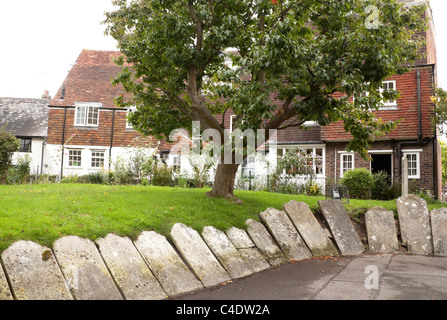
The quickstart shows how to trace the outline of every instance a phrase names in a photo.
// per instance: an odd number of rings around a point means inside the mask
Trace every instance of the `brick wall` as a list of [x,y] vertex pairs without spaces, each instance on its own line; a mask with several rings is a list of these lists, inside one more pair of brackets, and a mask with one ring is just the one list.
[[[386,139],[414,139],[418,137],[418,125],[417,80],[417,69],[414,69],[406,74],[393,77],[387,80],[396,80],[396,88],[400,93],[400,97],[397,101],[397,110],[383,110],[375,111],[376,115],[386,121],[400,121],[398,127],[390,133],[386,135]],[[433,94],[433,69],[430,67],[419,68],[421,79],[421,102],[422,132],[424,137],[435,137],[435,130],[431,123],[434,106],[430,99]],[[334,141],[349,140],[353,137],[348,133],[344,131],[343,123],[340,121],[322,128],[322,140],[329,141]]]
[[[420,179],[411,179],[410,184],[419,189],[429,190],[433,194],[439,196],[439,176],[440,162],[434,160],[434,153],[435,149],[439,149],[437,140],[432,139],[424,146],[415,145],[402,147],[402,151],[409,150],[416,150],[423,149],[420,153]],[[327,183],[340,183],[340,152],[345,150],[346,142],[326,143],[326,171]],[[375,142],[369,151],[392,151],[392,160],[393,182],[400,183],[401,179],[401,164],[400,157],[398,153],[398,148],[400,140],[391,140],[387,141],[379,141]],[[370,170],[371,166],[370,160],[361,158],[357,152],[354,157],[354,164],[355,168],[365,168]]]

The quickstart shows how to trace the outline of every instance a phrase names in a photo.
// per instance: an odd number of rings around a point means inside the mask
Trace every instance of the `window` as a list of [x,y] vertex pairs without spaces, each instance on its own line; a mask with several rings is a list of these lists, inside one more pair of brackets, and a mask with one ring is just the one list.
[[94,168],[103,168],[104,166],[105,152],[101,150],[94,150],[93,152],[92,150],[91,163],[91,167]]
[[129,116],[132,112],[136,111],[136,107],[131,107],[127,110],[126,119],[126,128],[129,129],[133,129],[133,125],[129,122],[128,118]]
[[277,160],[281,159],[288,151],[299,148],[303,150],[308,155],[313,159],[308,163],[307,166],[310,167],[313,174],[320,175],[324,175],[324,148],[318,147],[293,146],[287,147],[277,147]]
[[20,145],[19,152],[30,153],[31,151],[31,145],[32,139],[30,138],[21,138],[20,141]]
[[408,178],[411,179],[420,179],[420,162],[419,158],[420,154],[419,152],[413,152],[411,153],[405,153],[406,156],[408,161]]
[[[388,91],[395,91],[396,89],[396,81],[394,80],[391,80],[387,81],[383,81],[381,86],[378,90],[381,95],[383,95],[383,92]],[[395,100],[387,100],[383,97],[382,102],[384,106],[379,108],[379,110],[393,110],[397,108],[397,101]],[[357,98],[364,98],[369,96],[369,92],[364,91],[360,93],[358,93],[354,96]]]
[[96,103],[94,104],[78,103],[74,105],[76,106],[75,113],[75,126],[90,126],[97,127],[99,122],[99,107],[102,105]]
[[81,167],[82,161],[82,150],[81,150],[72,149],[68,151],[68,165],[71,167]]
[[173,158],[173,172],[179,173],[181,169],[181,159],[180,155],[174,155]]
[[[382,86],[379,90],[379,91],[381,94],[385,91],[392,91],[396,90],[396,81],[394,80],[390,81],[386,81],[382,82]],[[382,101],[385,106],[396,106],[397,103],[396,100],[387,100],[383,99]]]
[[354,154],[343,153],[341,154],[340,163],[340,175],[341,179],[343,177],[345,172],[349,171],[354,169]]

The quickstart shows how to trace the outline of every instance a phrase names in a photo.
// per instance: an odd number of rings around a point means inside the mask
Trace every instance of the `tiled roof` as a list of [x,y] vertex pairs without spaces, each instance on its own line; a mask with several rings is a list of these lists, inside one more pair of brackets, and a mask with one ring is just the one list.
[[[112,61],[120,55],[120,51],[109,51],[83,50],[79,56],[76,62],[68,74],[65,80],[54,97],[51,101],[51,106],[73,106],[75,102],[101,102],[102,106],[111,108],[116,107],[113,99],[118,96],[125,93],[121,85],[113,86],[110,80],[120,72],[121,68]],[[65,91],[63,96],[63,87],[65,87]]]
[[16,136],[29,137],[46,137],[48,129],[48,108],[49,100],[45,99],[10,98],[0,98],[0,127],[6,125],[7,130]]

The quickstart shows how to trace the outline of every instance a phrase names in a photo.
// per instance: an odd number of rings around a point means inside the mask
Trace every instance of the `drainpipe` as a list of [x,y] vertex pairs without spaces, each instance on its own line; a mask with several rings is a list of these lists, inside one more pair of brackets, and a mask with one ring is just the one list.
[[114,109],[113,108],[112,120],[111,135],[109,151],[109,164],[108,162],[109,172],[111,168],[111,155],[113,144],[114,126],[115,118],[115,114],[116,110]]
[[402,176],[402,158],[403,154],[402,149],[403,146],[416,146],[414,145],[420,146],[424,146],[428,144],[430,140],[430,138],[426,137],[428,138],[423,139],[422,128],[421,104],[421,87],[420,80],[421,76],[420,73],[420,69],[417,69],[417,73],[416,77],[417,81],[417,97],[418,119],[418,138],[417,140],[401,142],[398,145],[399,164],[399,168],[400,176]]

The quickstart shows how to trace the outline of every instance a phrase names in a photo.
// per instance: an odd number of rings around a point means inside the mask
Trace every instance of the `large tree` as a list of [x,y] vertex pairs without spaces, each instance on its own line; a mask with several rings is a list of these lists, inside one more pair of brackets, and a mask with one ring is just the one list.
[[[199,121],[201,130],[213,129],[220,133],[222,146],[226,134],[222,117],[230,109],[236,116],[236,126],[242,129],[266,129],[267,137],[275,130],[302,126],[305,121],[315,121],[324,126],[340,120],[344,121],[345,130],[352,133],[353,138],[348,148],[366,155],[365,150],[378,135],[391,131],[395,124],[374,117],[374,110],[380,107],[383,99],[378,90],[384,79],[393,75],[405,73],[417,57],[421,43],[414,34],[425,25],[421,15],[423,8],[416,6],[405,8],[394,0],[140,0],[114,0],[117,10],[106,13],[107,33],[116,38],[123,56],[116,62],[123,66],[122,71],[113,81],[123,85],[131,98],[118,97],[117,102],[119,106],[137,106],[130,119],[134,127],[143,134],[168,137],[172,130],[180,128],[191,130],[192,121]],[[233,198],[234,179],[239,163],[218,163],[211,195]],[[395,91],[384,93],[390,98],[399,95]],[[357,99],[351,99],[357,93]]]

